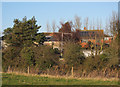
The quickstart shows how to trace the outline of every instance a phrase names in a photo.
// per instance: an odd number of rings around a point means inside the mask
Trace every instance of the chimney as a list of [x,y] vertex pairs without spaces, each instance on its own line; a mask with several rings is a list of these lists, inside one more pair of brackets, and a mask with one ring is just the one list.
[[84,29],[85,30],[87,30],[85,26]]

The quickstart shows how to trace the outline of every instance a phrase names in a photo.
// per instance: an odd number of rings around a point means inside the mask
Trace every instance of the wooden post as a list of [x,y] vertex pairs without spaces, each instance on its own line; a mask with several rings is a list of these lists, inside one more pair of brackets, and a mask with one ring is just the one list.
[[8,67],[8,72],[10,72],[10,64]]
[[30,69],[29,71],[29,65],[28,68],[28,75],[29,73]]
[[73,67],[72,65],[71,74],[72,72],[72,78],[74,76]]
[[54,48],[53,45],[54,47],[54,42],[52,40],[52,49],[54,49]]

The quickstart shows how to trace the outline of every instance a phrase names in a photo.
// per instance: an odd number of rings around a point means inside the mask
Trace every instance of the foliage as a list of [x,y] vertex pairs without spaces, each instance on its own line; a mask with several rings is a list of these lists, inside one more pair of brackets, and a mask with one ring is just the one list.
[[102,58],[99,57],[101,56],[97,56],[94,58],[90,57],[86,59],[83,66],[84,66],[84,70],[88,72],[86,73],[89,73],[95,70],[99,70],[98,71],[103,69],[107,67],[107,64],[108,62],[104,60],[104,62]]
[[63,58],[65,59],[66,64],[70,65],[70,66],[74,65],[72,66],[77,66],[83,63],[84,59],[85,59],[84,55],[80,49],[81,49],[81,46],[79,44],[71,43],[73,42],[69,42],[65,44],[64,49],[64,54]]
[[[3,70],[7,70],[9,66],[12,68],[18,69],[19,72],[19,70],[23,70],[27,67],[25,66],[30,66],[38,73],[41,71],[45,71],[54,70],[54,72],[57,71],[65,75],[71,71],[70,67],[74,66],[74,70],[73,70],[75,73],[78,68],[80,72],[76,72],[79,73],[80,74],[81,72],[81,76],[85,74],[84,71],[86,71],[87,75],[92,72],[95,71],[99,71],[105,68],[109,68],[110,71],[113,68],[118,69],[118,57],[119,51],[118,53],[119,47],[118,42],[119,42],[118,30],[118,25],[116,20],[111,21],[112,25],[111,24],[112,33],[115,37],[114,39],[110,45],[109,47],[104,49],[103,54],[95,55],[94,58],[92,57],[85,58],[80,45],[75,42],[77,42],[81,40],[80,36],[80,32],[81,31],[77,30],[74,32],[72,32],[72,27],[73,29],[72,22],[61,23],[62,26],[61,27],[59,30],[60,33],[55,35],[58,40],[63,40],[63,60],[60,60],[60,63],[59,61],[60,51],[57,49],[52,49],[52,47],[43,45],[44,41],[45,41],[45,37],[43,33],[38,33],[39,29],[42,26],[39,26],[35,23],[37,22],[34,17],[32,19],[28,20],[27,19],[25,16],[21,22],[19,19],[16,19],[15,18],[13,27],[5,29],[3,34],[4,34],[3,38],[7,44],[9,44],[7,48],[3,50],[3,63]],[[94,44],[90,41],[88,41],[88,45],[90,49],[91,47],[91,52],[93,52]],[[115,26],[113,22],[115,21]],[[96,48],[96,52],[97,54],[97,50]],[[80,25],[76,26],[79,27],[79,26]],[[63,37],[61,36],[62,34],[63,36]],[[72,41],[71,39],[72,36]],[[68,39],[70,40],[65,40]],[[37,43],[37,47],[36,45]]]
[[59,52],[58,48],[54,48],[53,50],[55,54],[60,54],[60,50]]
[[31,47],[25,47],[21,50],[20,55],[23,60],[24,58],[24,64],[28,66],[33,65],[34,65],[35,60],[34,59],[34,55],[33,51]]
[[45,35],[43,33],[39,33],[36,37],[37,38],[35,38],[37,43],[42,44],[44,43],[45,39]]
[[11,47],[7,47],[2,53],[2,58],[3,72],[5,69],[5,72],[8,67],[9,66],[13,67],[17,65],[19,62],[19,54],[21,50],[21,48],[20,47],[16,47],[10,46]]
[[53,66],[54,65],[58,64],[59,62],[59,56],[58,52],[57,54],[55,50],[47,46],[41,46],[36,48],[35,46],[34,51],[35,59],[36,63],[35,61],[36,65],[37,66],[41,69],[44,70]]
[[109,67],[113,66],[117,66],[118,64],[118,52],[117,43],[116,45],[114,44],[115,45],[110,45],[110,47],[109,47],[104,50],[104,54],[105,54],[107,55],[103,58],[106,58],[107,56],[108,60],[108,65]]
[[14,24],[12,28],[8,28],[4,30],[3,35],[4,33],[3,39],[8,45],[8,47],[4,50],[3,50],[2,54],[3,52],[3,66],[6,66],[6,68],[9,66],[14,67],[25,68],[26,66],[35,65],[35,62],[33,48],[31,48],[35,46],[34,42],[37,42],[39,47],[39,44],[43,44],[45,39],[45,37],[43,33],[38,33],[39,29],[42,26],[39,26],[35,23],[37,22],[35,18],[36,17],[31,17],[33,18],[28,20],[26,19],[28,18],[24,17],[21,22],[19,19],[15,19],[14,22]]
[[72,25],[71,24],[73,23],[69,22],[64,23],[66,24],[61,23],[62,27],[58,30],[60,31],[58,32],[69,33],[73,30],[70,29],[72,29]]
[[100,58],[104,63],[104,61],[108,61],[108,55],[106,54],[102,54],[101,53]]
[[36,21],[34,16],[32,19],[28,20],[27,19],[25,16],[21,22],[19,19],[15,19],[14,22],[14,24],[12,28],[8,28],[4,30],[3,35],[4,33],[4,38],[6,42],[13,46],[30,46],[34,43],[32,42],[38,42],[42,44],[44,42],[44,38],[45,38],[43,34],[37,34],[39,30],[39,28],[42,26],[39,26],[35,23],[38,21]]
[[91,57],[89,57],[85,60],[84,65],[84,69],[88,72],[92,72],[94,70],[99,70],[97,71],[107,68],[112,69],[113,67],[117,69],[118,65],[118,56],[117,52],[118,53],[116,49],[115,51],[115,47],[113,51],[113,47],[109,47],[107,48],[103,51],[103,54],[98,55],[93,58]]
[[15,62],[12,63],[13,60],[18,57],[18,55],[21,50],[21,48],[17,47],[10,47],[12,46],[8,47],[7,50],[6,48],[2,55],[3,60],[4,61],[2,62],[7,61],[7,64],[13,64]]
[[91,48],[91,45],[94,44],[90,41],[87,42],[89,43],[87,43],[89,48]]

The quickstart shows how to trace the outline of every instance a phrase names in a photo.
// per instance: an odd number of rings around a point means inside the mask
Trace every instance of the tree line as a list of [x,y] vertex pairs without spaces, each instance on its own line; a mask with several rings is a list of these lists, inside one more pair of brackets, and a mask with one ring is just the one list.
[[[51,46],[47,46],[43,44],[45,40],[45,34],[41,33],[38,32],[41,27],[36,24],[37,21],[36,21],[35,17],[30,18],[32,19],[27,20],[26,16],[20,21],[19,19],[15,19],[13,27],[5,29],[3,33],[4,34],[3,38],[4,40],[8,45],[8,47],[2,51],[2,63],[3,71],[5,72],[9,71],[14,72],[21,72],[37,74],[44,74],[59,75],[63,75],[79,77],[93,77],[97,76],[106,77],[117,77],[118,75],[118,56],[119,52],[118,47],[119,36],[118,31],[118,23],[119,25],[118,17],[114,14],[110,22],[110,29],[112,34],[116,37],[112,42],[109,47],[103,50],[103,54],[92,56],[88,57],[90,58],[85,58],[80,44],[74,42],[77,40],[77,37],[74,38],[74,40],[67,40],[64,44],[63,48],[64,48],[63,56],[64,60],[61,61],[59,57],[60,57],[61,51],[57,49],[53,49]],[[61,23],[61,28],[59,28],[59,32],[71,32],[72,28],[72,22],[68,22],[64,23]],[[81,25],[80,18],[76,16],[76,25],[73,25],[80,29]],[[53,26],[54,32],[55,30],[55,23]],[[86,27],[88,26],[88,22],[86,22]],[[88,18],[85,19],[88,21]]]

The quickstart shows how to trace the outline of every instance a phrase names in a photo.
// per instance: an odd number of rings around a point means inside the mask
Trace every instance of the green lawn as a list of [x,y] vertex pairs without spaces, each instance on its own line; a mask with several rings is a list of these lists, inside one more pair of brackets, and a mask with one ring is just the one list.
[[77,79],[72,79],[58,78],[43,77],[36,75],[38,76],[32,76],[28,75],[30,76],[20,75],[13,74],[3,73],[2,76],[2,85],[118,85],[118,81],[109,81],[95,80],[91,80],[81,79],[83,80]]

